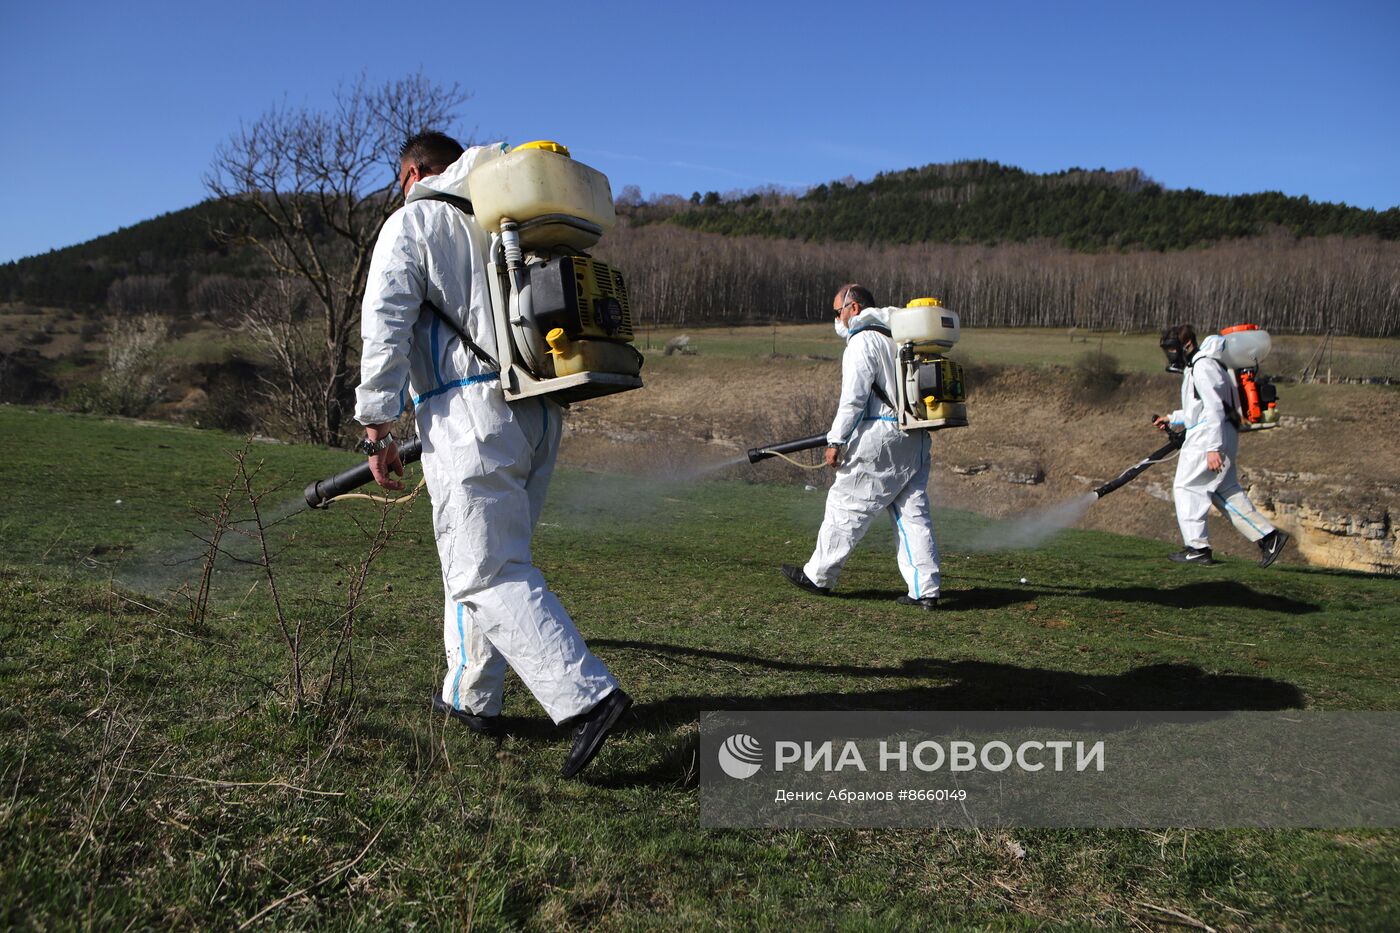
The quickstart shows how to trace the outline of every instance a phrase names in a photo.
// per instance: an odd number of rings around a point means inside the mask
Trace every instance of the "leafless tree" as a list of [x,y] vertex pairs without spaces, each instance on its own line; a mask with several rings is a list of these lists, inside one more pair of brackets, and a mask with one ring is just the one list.
[[239,308],[230,321],[249,337],[270,365],[258,370],[260,412],[271,420],[266,428],[279,435],[301,436],[321,442],[332,442],[333,438],[315,435],[318,426],[329,425],[336,415],[331,409],[339,404],[337,397],[325,390],[333,381],[335,357],[326,351],[316,319],[320,308],[307,281],[283,271],[263,279],[244,281],[231,286],[222,299]]
[[315,417],[296,426],[298,434],[319,443],[339,443],[356,377],[360,310],[372,248],[385,219],[400,205],[396,191],[398,146],[409,135],[427,129],[450,129],[468,96],[458,85],[444,87],[419,74],[373,86],[364,75],[336,90],[331,106],[323,110],[279,104],[239,129],[217,151],[204,183],[211,193],[242,208],[243,225],[224,234],[259,249],[277,273],[304,282],[309,292],[314,345],[319,362],[315,372],[283,370],[285,381],[319,398],[304,410]]
[[174,294],[170,285],[170,277],[165,275],[130,275],[114,280],[108,288],[107,301],[108,311],[115,315],[130,316],[157,314],[170,315],[175,307]]

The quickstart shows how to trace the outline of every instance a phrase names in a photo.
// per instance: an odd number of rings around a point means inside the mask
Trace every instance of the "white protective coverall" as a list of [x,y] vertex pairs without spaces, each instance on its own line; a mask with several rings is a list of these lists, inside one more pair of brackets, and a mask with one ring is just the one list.
[[890,400],[896,399],[897,371],[892,338],[869,328],[872,324],[888,328],[890,308],[865,308],[844,327],[838,319],[835,330],[847,343],[842,359],[842,384],[837,413],[827,437],[828,445],[843,447],[814,552],[802,571],[817,586],[834,587],[846,559],[867,530],[875,514],[886,509],[894,526],[898,564],[912,598],[938,597],[940,590],[938,552],[931,524],[928,494],[930,437],[928,431],[904,432],[898,426],[895,411],[883,403],[871,387],[877,382]]
[[[1273,525],[1258,511],[1241,487],[1237,477],[1238,431],[1230,417],[1236,409],[1235,386],[1220,358],[1225,340],[1217,334],[1205,337],[1184,372],[1181,393],[1181,408],[1168,416],[1172,425],[1186,428],[1186,437],[1179,456],[1174,482],[1174,500],[1181,534],[1187,547],[1199,549],[1209,547],[1206,518],[1212,502],[1247,539],[1257,542],[1275,529]],[[1206,453],[1218,451],[1223,461],[1221,471],[1210,471],[1206,464]]]
[[496,153],[473,147],[441,174],[419,180],[407,195],[406,204],[386,221],[372,255],[362,316],[363,356],[355,419],[364,425],[396,420],[410,396],[423,446],[422,463],[433,510],[433,523],[446,594],[444,628],[447,669],[440,696],[455,708],[486,716],[499,714],[508,663],[556,723],[589,710],[618,686],[606,667],[593,655],[531,557],[531,537],[541,512],[561,438],[562,409],[541,397],[507,404],[499,384],[499,373],[482,363],[434,313],[419,306],[426,298],[454,319],[491,358],[498,359],[491,316],[485,259],[489,238],[481,226],[456,206],[430,198],[439,192],[466,198],[466,173],[478,158]]

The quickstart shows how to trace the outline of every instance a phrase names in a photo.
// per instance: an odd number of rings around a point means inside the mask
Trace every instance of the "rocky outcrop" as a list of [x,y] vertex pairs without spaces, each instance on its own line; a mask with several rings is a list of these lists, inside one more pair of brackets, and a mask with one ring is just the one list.
[[[1394,519],[1400,499],[1400,490],[1377,484],[1318,485],[1322,477],[1309,474],[1253,470],[1243,477],[1251,499],[1277,525],[1294,535],[1299,552],[1310,562],[1345,569],[1394,573],[1400,572],[1400,527]],[[1299,486],[1309,487],[1308,493],[1299,492]]]

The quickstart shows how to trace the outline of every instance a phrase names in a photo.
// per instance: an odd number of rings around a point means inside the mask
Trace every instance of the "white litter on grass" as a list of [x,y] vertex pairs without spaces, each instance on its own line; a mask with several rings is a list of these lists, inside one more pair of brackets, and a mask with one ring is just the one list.
[[114,504],[117,505],[121,505],[123,501],[124,500],[118,499],[116,499]]
[[1028,579],[1024,577],[1022,577],[1019,582],[1022,584],[1026,584],[1028,583]]
[[816,491],[817,487],[810,485],[805,485],[804,490],[808,492]]

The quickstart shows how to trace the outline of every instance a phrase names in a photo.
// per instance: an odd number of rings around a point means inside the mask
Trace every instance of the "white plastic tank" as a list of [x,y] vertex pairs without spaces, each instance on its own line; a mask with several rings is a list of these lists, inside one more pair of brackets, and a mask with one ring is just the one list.
[[[556,214],[579,218],[605,231],[615,224],[614,204],[608,180],[602,173],[571,158],[565,146],[549,141],[537,141],[524,144],[499,157],[482,162],[471,169],[467,179],[469,195],[479,222],[489,231],[499,231],[501,220],[507,218],[519,224],[547,215]],[[582,250],[596,242],[601,235],[578,230],[566,224],[547,224],[521,230],[521,240],[525,248],[565,244]]]
[[1243,324],[1223,329],[1224,350],[1221,355],[1222,362],[1231,369],[1257,369],[1271,351],[1272,345],[1270,335],[1265,331],[1252,324]]
[[958,314],[943,306],[941,300],[934,298],[919,298],[913,300],[904,308],[892,311],[889,318],[891,334],[896,343],[912,342],[917,345],[932,345],[949,349],[960,340],[960,320]]

